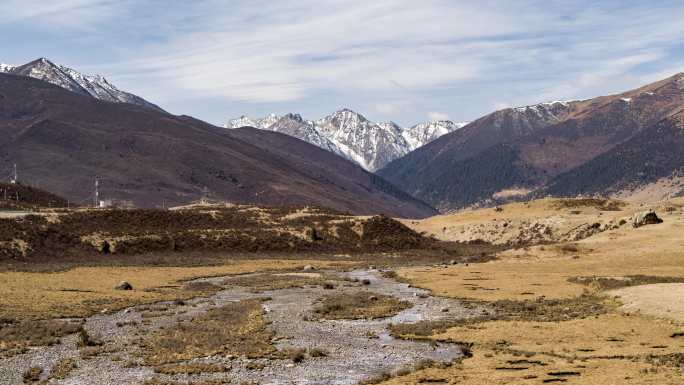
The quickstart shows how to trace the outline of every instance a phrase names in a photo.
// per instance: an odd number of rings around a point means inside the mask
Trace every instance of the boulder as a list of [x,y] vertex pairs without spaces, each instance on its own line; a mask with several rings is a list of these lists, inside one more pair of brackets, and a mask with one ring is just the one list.
[[304,265],[303,271],[312,271],[316,270],[315,267],[314,267],[310,265],[306,265],[305,267]]
[[116,290],[132,290],[133,288],[133,286],[129,283],[126,281],[121,281],[113,288]]
[[306,227],[304,230],[304,236],[307,241],[312,242],[318,241],[322,239],[318,233],[318,231],[313,227]]
[[659,218],[654,210],[648,210],[634,215],[632,223],[634,228],[636,228],[647,225],[663,223],[663,219]]

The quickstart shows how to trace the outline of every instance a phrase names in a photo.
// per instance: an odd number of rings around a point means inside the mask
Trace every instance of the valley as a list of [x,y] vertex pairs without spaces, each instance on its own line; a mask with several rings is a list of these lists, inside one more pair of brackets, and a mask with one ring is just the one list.
[[88,0],[10,1],[0,19],[3,62],[27,64],[0,64],[0,385],[684,385],[684,83],[681,17],[684,7],[674,2],[490,2],[483,4],[436,1],[127,2]]
[[[683,286],[684,201],[680,198],[645,206],[624,201],[601,199],[547,199],[415,220],[341,215],[314,208],[269,209],[245,206],[195,206],[167,213],[151,211],[33,208],[35,214],[58,226],[46,229],[59,235],[46,250],[40,238],[30,238],[31,226],[45,226],[32,217],[0,219],[21,226],[18,233],[4,226],[2,248],[0,302],[0,372],[6,384],[35,383],[142,384],[285,384],[293,381],[325,384],[394,383],[496,384],[561,382],[571,384],[678,384],[682,379],[680,334],[684,320],[677,296]],[[653,212],[660,220],[649,219],[643,212]],[[280,247],[275,233],[286,241]]]

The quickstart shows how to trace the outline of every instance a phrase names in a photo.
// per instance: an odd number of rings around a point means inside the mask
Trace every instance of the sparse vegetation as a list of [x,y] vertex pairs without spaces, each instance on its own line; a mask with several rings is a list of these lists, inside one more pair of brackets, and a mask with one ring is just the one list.
[[320,348],[310,348],[308,351],[309,356],[313,358],[322,357],[326,357],[330,354],[324,349]]
[[61,321],[53,320],[29,320],[17,322],[9,320],[0,321],[0,357],[7,357],[24,352],[27,347],[32,346],[38,346],[53,345],[59,343],[59,338],[66,335],[78,332],[81,328],[81,324],[76,322]]
[[329,319],[369,319],[382,318],[392,316],[412,306],[407,301],[401,301],[393,297],[367,292],[358,292],[351,294],[337,294],[324,297],[314,311],[320,318]]
[[23,380],[25,384],[29,384],[35,382],[40,381],[41,374],[43,373],[43,369],[39,367],[34,366],[26,370],[23,374]]
[[286,358],[290,360],[294,363],[299,363],[305,360],[306,356],[306,349],[294,347],[288,347],[283,349],[280,353],[281,356]]
[[75,360],[72,358],[63,358],[58,360],[49,373],[48,378],[53,379],[66,379],[70,372],[77,367]]
[[299,288],[307,286],[322,286],[328,284],[327,279],[321,276],[317,273],[304,274],[272,273],[259,274],[233,277],[224,281],[224,284],[228,285],[248,287],[255,292],[260,292],[272,290],[277,290],[293,288]]
[[154,368],[155,372],[157,373],[169,375],[180,375],[178,374],[189,375],[207,373],[221,373],[230,371],[230,367],[221,365],[202,363],[188,363],[184,364],[173,364],[158,366]]
[[43,368],[36,366],[34,366],[29,368],[25,371],[23,376],[24,380],[24,384],[30,384],[34,382],[40,381],[40,375],[43,374]]
[[104,344],[100,341],[96,340],[92,337],[90,335],[84,328],[79,329],[78,340],[78,346],[82,348],[91,347],[95,347],[103,345]]
[[502,300],[490,302],[471,301],[469,305],[483,306],[490,309],[491,313],[468,319],[454,319],[428,320],[411,323],[406,323],[394,325],[390,325],[390,331],[395,337],[404,338],[416,338],[420,339],[444,332],[450,328],[496,320],[519,320],[541,322],[555,322],[588,317],[603,314],[607,311],[603,299],[592,295],[583,295],[576,298],[564,299],[542,299],[517,301],[513,300]]
[[626,287],[662,283],[684,283],[684,277],[657,276],[639,275],[627,275],[629,276],[617,277],[602,277],[598,276],[574,277],[568,279],[569,282],[581,284],[589,286],[601,291],[612,290]]
[[557,209],[566,209],[589,208],[593,208],[604,211],[621,211],[626,205],[624,202],[612,199],[594,198],[576,198],[572,199],[569,198],[565,199],[559,199],[554,202],[554,207]]
[[275,351],[271,343],[272,333],[266,329],[266,325],[262,315],[263,311],[259,300],[245,300],[240,302],[229,304],[219,308],[213,309],[191,321],[183,321],[172,327],[158,331],[153,335],[144,341],[143,346],[145,361],[148,365],[158,366],[220,353],[227,354],[243,355],[251,358],[267,356]]

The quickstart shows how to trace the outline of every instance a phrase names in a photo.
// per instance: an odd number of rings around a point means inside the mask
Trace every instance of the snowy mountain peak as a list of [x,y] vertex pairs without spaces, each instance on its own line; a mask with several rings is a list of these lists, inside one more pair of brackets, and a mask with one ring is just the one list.
[[297,122],[304,123],[305,123],[304,119],[302,118],[300,114],[293,113],[289,113],[283,116],[283,117]]
[[3,63],[0,63],[0,73],[3,73],[8,72],[15,68],[15,66]]
[[275,114],[270,114],[263,118],[257,119],[253,119],[249,117],[243,115],[236,119],[229,120],[229,122],[223,126],[226,128],[232,129],[244,127],[252,127],[260,129],[267,129],[281,118]]
[[358,164],[369,171],[378,170],[388,163],[429,142],[440,136],[453,131],[464,126],[464,123],[455,123],[448,121],[428,122],[406,129],[391,121],[378,123],[370,121],[362,115],[349,109],[345,108],[316,121],[307,121],[298,114],[290,113],[278,118],[273,114],[261,119],[253,119],[243,116],[237,119],[230,120],[224,127],[229,128],[237,128],[247,126],[273,131],[289,135],[316,145],[322,148],[342,156]]
[[116,103],[128,103],[146,107],[162,111],[158,106],[154,105],[135,95],[120,90],[110,83],[102,75],[85,75],[68,67],[56,64],[46,58],[40,58],[20,66],[4,69],[3,72],[7,72],[15,75],[31,77],[40,80],[45,81],[73,92],[86,96],[90,96],[100,100]]
[[461,128],[468,124],[467,122],[454,123],[454,122],[446,120],[440,120],[438,121],[432,121],[416,125],[404,130],[403,135],[408,144],[411,151],[412,151],[442,136]]

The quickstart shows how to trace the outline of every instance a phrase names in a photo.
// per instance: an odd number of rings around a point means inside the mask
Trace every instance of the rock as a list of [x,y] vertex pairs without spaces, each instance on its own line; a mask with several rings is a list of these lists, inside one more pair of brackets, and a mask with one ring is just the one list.
[[449,311],[450,309],[448,307],[444,307],[439,310],[444,313],[450,312]]
[[455,260],[451,260],[449,263],[452,265],[456,265],[459,263]]
[[313,271],[317,269],[311,265],[306,265],[305,267],[304,265],[303,271]]
[[304,236],[306,240],[312,242],[322,240],[317,231],[314,227],[306,227],[304,230]]
[[132,290],[133,288],[133,286],[129,283],[126,281],[121,281],[121,282],[117,284],[114,288],[116,290]]
[[634,228],[636,228],[647,225],[663,223],[663,219],[659,218],[654,210],[648,210],[634,215],[632,223]]
[[374,265],[370,265],[369,268],[371,270],[376,270],[376,266]]
[[369,297],[369,300],[373,301],[377,301],[378,299],[378,297],[374,295],[373,295]]

